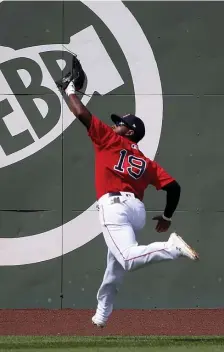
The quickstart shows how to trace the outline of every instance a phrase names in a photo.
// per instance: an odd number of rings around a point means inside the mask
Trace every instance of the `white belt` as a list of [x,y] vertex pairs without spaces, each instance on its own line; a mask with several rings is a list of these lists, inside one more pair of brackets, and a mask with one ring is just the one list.
[[98,204],[102,204],[102,203],[110,198],[118,197],[123,196],[121,197],[132,198],[136,198],[134,194],[135,193],[129,192],[112,192],[110,193],[104,194],[103,196],[99,198],[98,203]]

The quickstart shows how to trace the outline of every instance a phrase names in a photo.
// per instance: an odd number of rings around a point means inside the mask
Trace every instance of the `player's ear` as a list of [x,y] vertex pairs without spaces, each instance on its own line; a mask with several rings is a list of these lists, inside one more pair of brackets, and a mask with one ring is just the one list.
[[128,130],[126,134],[128,136],[132,136],[134,133],[134,131],[132,130]]

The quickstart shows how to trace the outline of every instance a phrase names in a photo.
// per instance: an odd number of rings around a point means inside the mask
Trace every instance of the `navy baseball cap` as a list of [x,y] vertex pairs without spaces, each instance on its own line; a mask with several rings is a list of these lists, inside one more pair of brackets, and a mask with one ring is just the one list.
[[126,126],[134,131],[134,134],[137,138],[139,142],[145,135],[145,126],[142,120],[138,117],[134,115],[130,114],[124,116],[120,116],[115,114],[112,114],[111,117],[112,121],[116,124],[123,122]]

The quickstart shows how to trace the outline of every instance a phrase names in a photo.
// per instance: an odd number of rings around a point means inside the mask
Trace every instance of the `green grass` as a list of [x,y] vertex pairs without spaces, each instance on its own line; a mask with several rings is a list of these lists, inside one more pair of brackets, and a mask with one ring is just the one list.
[[[109,347],[105,348],[103,347],[97,348],[99,347],[92,348],[86,347],[77,347],[65,349],[66,348],[58,349],[60,348],[54,349],[44,349],[28,349],[30,350],[25,349],[21,349],[20,351],[43,352],[95,352],[211,352],[223,352],[224,350],[224,346],[215,346],[211,348],[211,346],[207,346],[201,347],[200,346],[194,347],[187,347],[176,346],[174,347],[153,347],[149,349],[148,347]],[[0,349],[1,352],[13,352],[16,350],[14,349]]]
[[87,337],[71,336],[0,336],[0,349],[31,349],[35,350],[42,349],[53,349],[55,350],[60,349],[60,351],[77,348],[82,349],[88,347],[88,351],[95,350],[101,348],[105,351],[106,348],[114,348],[116,347],[123,348],[122,351],[125,352],[127,347],[129,352],[132,348],[137,348],[141,347],[141,351],[150,347],[162,349],[164,347],[167,351],[167,348],[172,347],[201,347],[205,348],[209,347],[210,349],[216,346],[224,347],[224,337],[215,336],[209,337],[207,336],[203,337],[186,337],[146,336],[117,336],[119,337],[113,336],[102,337],[94,336]]
[[63,336],[48,336],[44,337],[22,336],[0,336],[0,352],[6,352],[18,350],[28,352],[68,352],[72,351],[81,352],[133,352],[149,352],[166,352],[217,352],[224,351],[224,337],[202,337],[157,337],[153,336],[131,337],[83,337],[73,336],[69,337]]

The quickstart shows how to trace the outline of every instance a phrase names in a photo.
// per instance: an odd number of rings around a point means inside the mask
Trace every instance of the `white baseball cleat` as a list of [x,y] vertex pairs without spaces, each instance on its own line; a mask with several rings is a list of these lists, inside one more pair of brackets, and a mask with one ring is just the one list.
[[180,236],[175,233],[172,233],[168,241],[171,245],[176,247],[176,249],[180,252],[181,256],[187,257],[195,261],[195,260],[199,260],[199,254],[184,241]]
[[96,316],[95,314],[92,318],[92,323],[96,326],[102,328],[106,325],[106,322],[96,317]]

